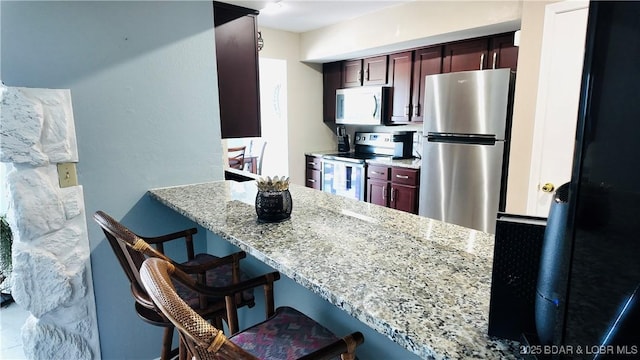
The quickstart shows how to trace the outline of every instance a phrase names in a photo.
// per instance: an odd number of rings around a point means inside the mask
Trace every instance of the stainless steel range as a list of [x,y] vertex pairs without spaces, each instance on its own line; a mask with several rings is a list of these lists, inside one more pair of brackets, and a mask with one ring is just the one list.
[[340,152],[323,156],[322,167],[322,190],[331,193],[359,200],[366,200],[366,170],[367,160],[379,158],[390,159],[397,159],[412,158],[414,132],[404,131],[403,132],[387,133],[356,132],[354,138],[354,152]]

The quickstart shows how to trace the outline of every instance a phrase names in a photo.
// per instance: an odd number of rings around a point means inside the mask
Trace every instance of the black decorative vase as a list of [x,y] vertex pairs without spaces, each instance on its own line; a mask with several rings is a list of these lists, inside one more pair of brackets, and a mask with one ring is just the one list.
[[261,191],[259,190],[256,196],[255,205],[258,220],[262,222],[279,222],[290,218],[292,210],[292,199],[289,190],[273,190]]

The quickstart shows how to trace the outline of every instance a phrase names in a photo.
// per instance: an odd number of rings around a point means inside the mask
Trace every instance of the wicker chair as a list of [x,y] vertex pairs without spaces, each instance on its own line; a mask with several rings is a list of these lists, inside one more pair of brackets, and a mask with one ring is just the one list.
[[[199,286],[192,278],[169,262],[156,258],[145,260],[141,269],[141,280],[151,298],[162,312],[176,327],[191,356],[197,359],[235,360],[278,359],[331,359],[340,356],[344,360],[355,360],[355,348],[365,340],[361,332],[355,332],[340,339],[318,323],[291,307],[280,307],[264,321],[228,338],[219,330],[191,309],[176,293],[175,286],[179,282],[189,287],[198,288]],[[266,305],[273,310],[273,302]]]
[[[266,291],[273,292],[273,283],[280,275],[276,272],[248,280],[239,268],[239,261],[247,255],[243,252],[239,252],[220,258],[207,254],[194,254],[193,235],[198,231],[194,228],[157,237],[143,237],[136,234],[102,211],[97,211],[94,215],[95,221],[100,225],[118,260],[129,280],[137,314],[145,321],[154,325],[165,327],[161,353],[161,360],[172,358],[179,352],[183,359],[183,351],[171,349],[173,336],[174,325],[158,310],[141,283],[139,270],[147,257],[163,259],[184,271],[196,282],[208,285],[208,293],[204,294],[180,284],[175,284],[182,299],[201,316],[209,320],[213,320],[216,326],[222,326],[222,320],[226,321],[231,334],[238,331],[237,307],[253,307],[255,303],[252,288],[259,285],[264,285]],[[182,238],[185,240],[188,261],[179,264],[164,255],[164,243]],[[242,287],[246,281],[251,287]]]
[[237,147],[227,148],[229,167],[232,168],[242,170],[244,169],[244,161],[246,146],[241,146]]

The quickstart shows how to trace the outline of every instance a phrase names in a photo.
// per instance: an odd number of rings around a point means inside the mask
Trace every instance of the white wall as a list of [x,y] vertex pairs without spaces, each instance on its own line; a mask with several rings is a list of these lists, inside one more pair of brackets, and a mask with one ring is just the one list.
[[[154,235],[193,226],[172,211],[147,197],[145,192],[150,188],[222,179],[222,154],[220,138],[212,6],[211,2],[21,2],[1,1],[1,79],[9,86],[71,88],[79,153],[78,176],[85,193],[93,275],[102,357],[106,359],[156,358],[161,347],[161,329],[143,322],[135,314],[127,280],[105,238],[91,217],[100,208],[143,234]],[[201,230],[200,239],[207,236]]]
[[281,131],[287,131],[288,139],[288,153],[289,175],[292,183],[301,185],[305,184],[305,171],[304,152],[335,149],[337,145],[333,130],[323,122],[322,91],[322,69],[320,64],[307,64],[300,61],[300,34],[260,27],[264,41],[264,48],[259,53],[259,57],[287,60],[287,110],[288,128]]
[[507,0],[505,1],[416,1],[389,8],[330,26],[301,34],[301,59],[307,61],[321,61],[338,60],[400,50],[420,46],[428,45],[515,30],[519,28],[523,0]]

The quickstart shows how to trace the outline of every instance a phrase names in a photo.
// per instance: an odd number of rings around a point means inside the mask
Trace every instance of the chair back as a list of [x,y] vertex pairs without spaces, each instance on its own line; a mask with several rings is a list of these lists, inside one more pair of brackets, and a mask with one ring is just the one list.
[[256,360],[258,359],[230,341],[223,332],[204,319],[189,306],[177,293],[173,284],[172,279],[179,282],[188,281],[188,275],[177,268],[168,261],[158,258],[148,258],[142,265],[140,272],[142,283],[150,297],[163,314],[173,323],[194,359],[237,360]]
[[227,153],[228,151],[228,157],[229,167],[241,170],[244,168],[244,161],[246,146],[240,146],[238,147],[234,147],[228,148]]
[[144,290],[140,277],[140,269],[147,256],[160,258],[165,260],[170,261],[166,256],[152,247],[137,235],[107,214],[101,211],[97,211],[94,215],[94,219],[101,227],[121,266],[130,281],[133,295],[137,302],[148,308],[153,309],[154,307],[153,303]]
[[261,150],[258,161],[257,169],[257,173],[258,175],[262,175],[262,167],[265,150],[267,142],[265,140],[262,144]]

